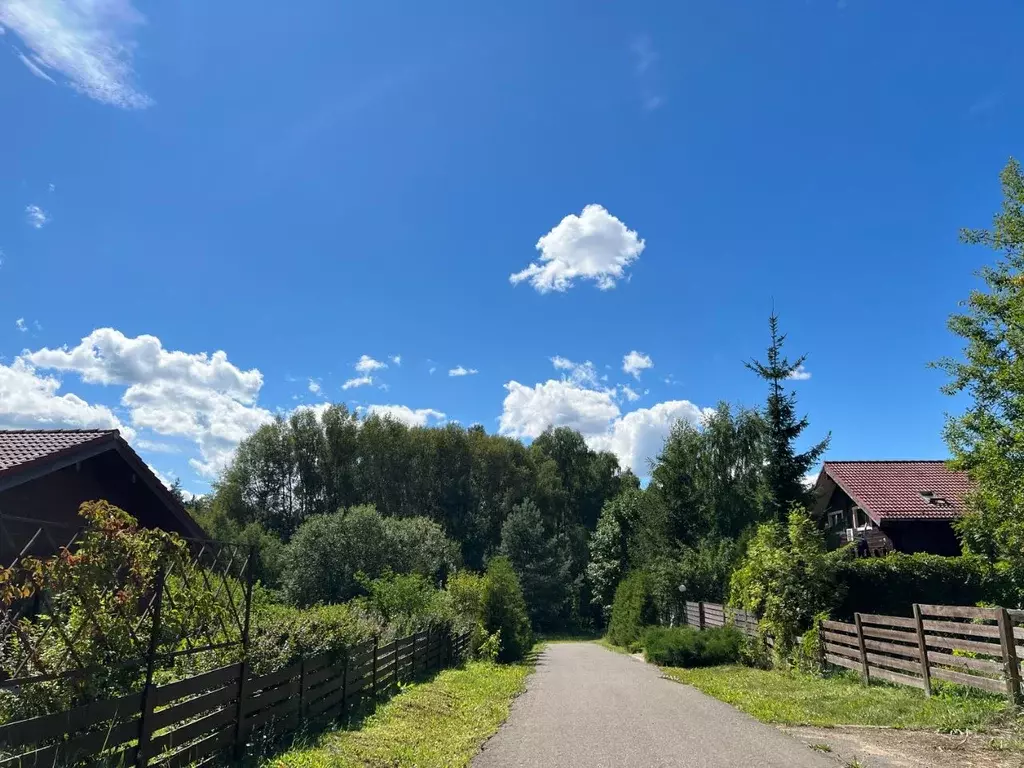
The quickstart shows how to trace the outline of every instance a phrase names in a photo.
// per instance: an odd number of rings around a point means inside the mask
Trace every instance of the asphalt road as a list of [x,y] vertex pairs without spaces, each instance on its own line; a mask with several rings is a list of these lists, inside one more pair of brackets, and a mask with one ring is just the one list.
[[835,768],[836,762],[815,752],[795,739],[685,685],[661,678],[658,669],[628,656],[615,653],[591,643],[559,643],[548,645],[527,685],[527,691],[514,702],[510,718],[473,761],[472,768],[605,768],[683,766],[690,768]]

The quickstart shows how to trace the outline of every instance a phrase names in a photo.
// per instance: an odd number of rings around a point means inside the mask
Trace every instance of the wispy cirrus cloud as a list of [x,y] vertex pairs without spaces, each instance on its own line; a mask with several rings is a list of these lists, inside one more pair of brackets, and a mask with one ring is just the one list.
[[53,74],[59,74],[76,90],[100,102],[124,108],[144,108],[152,105],[152,100],[133,85],[134,75],[132,61],[135,48],[134,32],[146,19],[133,7],[132,0],[0,0],[0,25],[15,32],[30,53],[19,52],[20,59],[35,76],[56,83]]
[[49,222],[49,217],[43,209],[37,205],[26,205],[25,212],[29,225],[37,229],[40,229]]

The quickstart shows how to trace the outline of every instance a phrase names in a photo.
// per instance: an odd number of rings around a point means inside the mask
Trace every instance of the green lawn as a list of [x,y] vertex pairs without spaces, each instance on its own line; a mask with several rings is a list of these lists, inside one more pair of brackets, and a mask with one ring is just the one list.
[[822,679],[804,675],[731,665],[695,669],[663,668],[665,676],[689,685],[730,704],[764,722],[778,724],[823,726],[848,725],[881,726],[949,731],[976,730],[1003,718],[1007,712],[1004,700],[998,697],[961,688],[936,694],[929,699],[921,691],[908,687],[876,684],[866,687],[853,677],[842,675]]
[[268,761],[268,766],[294,766],[298,768],[344,767],[391,768],[410,766],[421,768],[466,766],[484,740],[494,733],[508,715],[512,699],[524,689],[526,677],[533,667],[529,664],[500,665],[482,662],[470,662],[463,668],[442,671],[430,681],[409,686],[353,730],[342,730],[323,735],[316,746],[293,750]]

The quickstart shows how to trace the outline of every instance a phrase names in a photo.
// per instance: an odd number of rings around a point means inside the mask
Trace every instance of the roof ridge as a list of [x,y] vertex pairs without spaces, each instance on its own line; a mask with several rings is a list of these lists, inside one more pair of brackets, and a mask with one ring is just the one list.
[[912,464],[935,463],[947,464],[951,459],[865,459],[863,460],[825,460],[822,464]]
[[91,428],[58,428],[46,429],[38,428],[34,429],[26,428],[21,429],[0,429],[0,434],[59,434],[114,433],[120,432],[115,428],[111,429]]

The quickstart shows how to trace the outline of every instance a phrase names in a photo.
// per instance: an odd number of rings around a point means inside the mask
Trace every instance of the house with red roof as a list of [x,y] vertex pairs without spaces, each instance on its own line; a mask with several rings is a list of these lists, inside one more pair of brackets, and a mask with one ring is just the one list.
[[859,541],[862,554],[881,555],[893,551],[910,553],[925,552],[943,555],[960,555],[961,547],[951,523],[965,512],[964,499],[971,487],[966,473],[951,470],[945,461],[925,460],[903,461],[825,461],[815,485],[816,505],[813,514],[822,522],[832,547]]
[[143,526],[175,532],[190,538],[206,538],[205,534],[176,498],[116,430],[58,430],[0,430],[0,564],[7,564],[23,550],[38,556],[51,554],[70,541],[83,522],[77,513],[83,501],[106,500],[135,516]]

